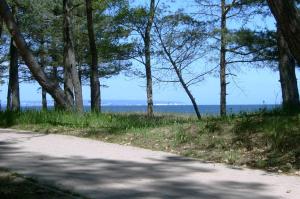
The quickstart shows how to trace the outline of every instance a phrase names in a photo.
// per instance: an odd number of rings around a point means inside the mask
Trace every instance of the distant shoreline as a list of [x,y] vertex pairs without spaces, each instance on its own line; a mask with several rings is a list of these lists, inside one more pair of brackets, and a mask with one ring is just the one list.
[[[189,105],[173,105],[159,104],[154,106],[154,110],[156,113],[175,114],[179,114],[190,115],[194,114],[193,106]],[[146,105],[102,105],[103,112],[114,113],[144,113],[148,110]],[[255,112],[263,109],[270,110],[280,107],[280,105],[228,105],[227,110],[228,114],[238,114],[244,112]],[[219,105],[200,105],[199,108],[203,115],[219,115]],[[22,110],[40,110],[43,108],[40,106],[36,106],[22,106]],[[85,111],[90,111],[90,106],[85,106]],[[51,110],[54,108],[52,104],[47,107]],[[3,105],[1,110],[6,109]]]

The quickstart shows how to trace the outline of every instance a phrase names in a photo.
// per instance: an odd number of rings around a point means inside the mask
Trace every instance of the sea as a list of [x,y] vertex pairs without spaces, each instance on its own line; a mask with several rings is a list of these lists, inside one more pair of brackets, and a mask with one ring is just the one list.
[[[191,115],[195,114],[193,106],[189,105],[157,105],[155,106],[154,107],[154,112],[158,113],[177,114]],[[236,114],[248,112],[255,112],[261,110],[271,110],[279,106],[277,105],[228,105],[227,108],[227,113],[230,114]],[[103,106],[102,109],[105,112],[121,113],[128,112],[132,112],[145,113],[147,110],[147,106],[143,105],[138,106],[134,106],[130,105],[132,106]],[[218,115],[220,111],[220,106],[218,105],[200,105],[199,108],[202,115]]]
[[[195,114],[193,106],[189,105],[167,104],[154,105],[154,112],[161,114],[172,114],[191,115]],[[114,104],[107,104],[102,106],[102,111],[109,113],[146,113],[147,109],[147,105],[139,105],[129,104],[125,105],[119,104],[120,105]],[[255,112],[261,110],[271,110],[280,106],[278,105],[269,105],[263,104],[265,105],[227,105],[227,113],[230,114],[248,113]],[[206,116],[214,115],[218,115],[220,111],[220,105],[200,105],[199,108],[202,115],[208,115]],[[26,104],[22,104],[22,110],[41,110],[41,106],[34,103],[28,103]],[[86,105],[85,107],[85,111],[90,111],[90,107]],[[50,102],[49,109],[53,109],[53,106]],[[4,110],[5,105],[2,104],[2,110]]]

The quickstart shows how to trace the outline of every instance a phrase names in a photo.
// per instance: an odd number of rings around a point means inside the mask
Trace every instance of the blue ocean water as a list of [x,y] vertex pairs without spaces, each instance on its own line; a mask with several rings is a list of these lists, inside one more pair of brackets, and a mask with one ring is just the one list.
[[[157,105],[153,107],[156,113],[179,114],[193,115],[194,111],[193,106],[189,105]],[[107,105],[102,107],[102,111],[104,112],[121,113],[145,113],[147,110],[147,106],[143,105]],[[237,114],[243,112],[253,112],[258,111],[262,109],[271,110],[277,107],[279,107],[279,105],[228,105],[227,108],[227,113],[230,114]],[[199,107],[202,115],[218,115],[219,113],[219,105],[200,105]],[[22,109],[25,110],[40,110],[42,106],[23,106]],[[90,106],[85,106],[85,110],[88,111],[90,110]],[[49,109],[50,109],[54,108],[50,106]]]
[[[258,111],[262,109],[271,110],[279,106],[277,105],[229,105],[228,104],[227,109],[228,114],[237,114],[243,112],[253,112]],[[165,105],[161,106],[154,106],[154,111],[157,113],[170,113],[186,114],[191,115],[189,114],[194,114],[194,111],[193,106],[189,105]],[[147,106],[103,106],[102,109],[105,112],[146,112],[147,110]],[[201,105],[199,106],[200,112],[204,115],[218,115],[220,111],[219,106],[219,105]]]

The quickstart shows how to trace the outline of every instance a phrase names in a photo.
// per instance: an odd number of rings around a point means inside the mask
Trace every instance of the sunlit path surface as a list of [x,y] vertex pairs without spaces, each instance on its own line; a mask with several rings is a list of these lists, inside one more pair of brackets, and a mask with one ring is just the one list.
[[74,191],[90,198],[112,199],[127,198],[165,198],[230,199],[299,199],[300,193],[300,177],[270,174],[262,171],[239,168],[233,168],[220,164],[210,164],[184,158],[172,154],[161,152],[155,152],[138,148],[105,143],[92,140],[60,135],[43,135],[24,133],[18,133],[11,130],[0,130],[0,167],[6,167],[25,175],[37,178],[38,180]]

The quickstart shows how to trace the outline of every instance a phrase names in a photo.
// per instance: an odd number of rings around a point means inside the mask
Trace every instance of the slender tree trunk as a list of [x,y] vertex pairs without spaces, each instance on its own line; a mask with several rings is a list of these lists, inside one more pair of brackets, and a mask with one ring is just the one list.
[[25,41],[19,30],[8,5],[6,1],[4,0],[0,0],[0,15],[3,19],[6,25],[8,30],[13,38],[16,46],[23,59],[30,70],[34,77],[38,82],[56,101],[60,107],[65,109],[69,109],[70,105],[66,99],[65,100],[65,95],[63,91],[59,86],[59,85],[54,83],[49,80],[35,59],[32,53],[27,46]]
[[72,18],[71,10],[72,8],[72,0],[64,0],[63,2],[64,14],[64,68],[64,81],[65,91],[67,98],[69,102],[73,103],[75,98],[75,107],[77,111],[82,112],[83,112],[82,88],[80,84],[77,67],[74,49],[72,38],[71,30]]
[[73,50],[71,46],[70,46],[72,41],[70,41],[70,25],[71,27],[70,20],[70,13],[69,1],[65,0],[63,1],[64,7],[64,90],[68,101],[74,106],[74,88],[72,78],[72,63],[74,67],[75,61],[75,57],[73,52],[71,51]]
[[79,66],[78,69],[78,74],[80,85],[82,85],[82,79],[83,77],[82,70],[80,66],[81,66],[79,62],[78,65]]
[[277,29],[278,38],[279,56],[279,66],[280,80],[282,92],[283,103],[283,107],[289,109],[293,110],[292,109],[299,106],[299,95],[297,81],[295,70],[296,65],[295,60],[290,51],[284,37],[283,36],[279,27]]
[[[59,84],[58,77],[58,71],[56,66],[53,66],[52,68],[52,72],[51,77],[52,81],[56,83],[57,84]],[[54,109],[57,110],[59,109],[59,107],[56,101],[54,99]]]
[[[40,60],[41,67],[45,73],[46,62],[45,57],[44,41],[43,38],[41,44]],[[42,92],[42,108],[43,110],[47,110],[47,91],[46,93],[45,89],[41,88]]]
[[11,110],[11,91],[9,83],[8,83],[7,98],[6,108],[7,110]]
[[91,97],[91,110],[97,112],[101,112],[101,98],[100,85],[98,67],[98,54],[95,39],[93,23],[93,13],[92,4],[91,0],[86,0],[87,23],[89,39],[91,58],[92,58],[91,62],[90,77]]
[[221,16],[221,40],[220,59],[220,91],[221,89],[220,96],[220,114],[221,116],[225,116],[226,114],[226,99],[227,91],[226,72],[226,35],[227,31],[226,22],[226,4],[225,0],[221,0],[221,11],[222,9]]
[[10,56],[10,62],[9,81],[11,93],[11,110],[18,111],[20,110],[20,100],[19,83],[19,76],[18,71],[19,73],[18,64],[18,51],[16,47],[14,45],[12,40]]
[[2,37],[3,27],[4,23],[2,22],[4,22],[2,17],[0,17],[0,39]]
[[74,87],[75,99],[76,110],[79,112],[83,112],[84,108],[83,110],[83,103],[82,88],[79,78],[78,71],[76,65],[74,66],[76,67],[72,67],[72,79]]
[[[10,58],[9,77],[8,89],[7,104],[7,109],[13,111],[19,111],[20,109],[20,102],[19,83],[19,76],[18,71],[19,73],[18,64],[18,51],[14,44],[13,38],[11,38],[10,47]],[[16,12],[16,8],[14,7],[12,7],[12,13],[15,17]]]
[[160,34],[159,33],[159,38],[163,48],[164,52],[167,56],[175,71],[181,85],[184,89],[188,96],[193,106],[193,107],[198,119],[200,120],[201,118],[201,116],[199,108],[195,99],[188,87],[188,86],[184,80],[183,76],[182,75],[181,71],[178,67],[176,63],[173,59],[171,54],[168,50],[164,43],[163,44],[163,40]]
[[[0,38],[1,40],[3,29],[3,19],[0,15]],[[2,72],[0,75],[0,87],[3,82],[2,81]],[[0,99],[0,111],[2,110],[2,104],[1,103],[2,103]]]
[[182,86],[190,99],[191,103],[192,103],[193,107],[198,119],[200,120],[201,118],[201,116],[199,108],[195,99],[188,87],[184,80],[180,71],[176,65],[177,64],[172,64],[175,71],[177,75]]
[[43,88],[42,90],[42,108],[43,110],[47,110],[48,109],[47,102],[47,93]]
[[287,43],[291,52],[297,61],[299,64],[300,62],[300,16],[297,6],[296,8],[295,0],[267,0],[269,6],[278,24]]
[[[72,78],[72,73],[70,68],[64,67],[64,89],[67,101],[72,105],[73,108],[74,106],[74,94]],[[65,63],[64,65],[66,66]]]
[[150,5],[149,16],[144,37],[145,51],[145,61],[146,79],[147,99],[147,115],[150,117],[152,117],[154,113],[153,108],[153,87],[152,79],[151,60],[151,31],[153,24],[155,13],[155,0],[150,0]]

